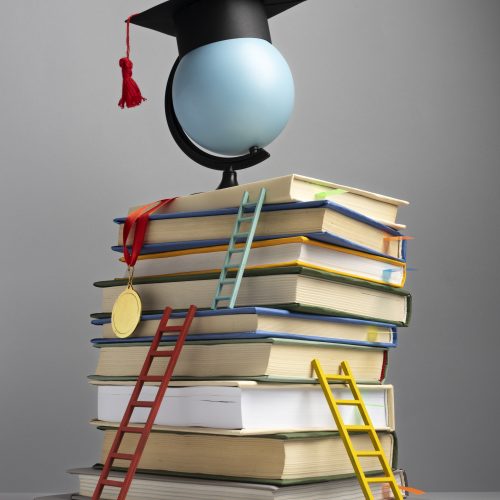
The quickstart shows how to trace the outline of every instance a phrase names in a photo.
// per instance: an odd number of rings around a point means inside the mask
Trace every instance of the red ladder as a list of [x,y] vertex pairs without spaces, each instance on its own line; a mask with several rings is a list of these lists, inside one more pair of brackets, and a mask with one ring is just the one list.
[[[169,383],[177,361],[180,354],[197,308],[191,304],[182,326],[167,326],[172,311],[172,307],[166,307],[139,376],[105,463],[91,500],[99,500],[105,486],[112,486],[120,489],[117,500],[125,500],[136,470]],[[123,481],[109,479],[110,470],[114,460],[130,460],[130,465]],[[149,416],[144,427],[138,427],[128,426],[135,407],[150,408]],[[134,453],[130,454],[118,452],[125,433],[140,434]],[[142,401],[138,400],[145,382],[160,382],[159,388],[154,401]],[[156,357],[171,357],[163,376],[152,376],[148,374],[153,362]],[[179,332],[178,337],[173,350],[158,350],[162,335],[167,332]]]

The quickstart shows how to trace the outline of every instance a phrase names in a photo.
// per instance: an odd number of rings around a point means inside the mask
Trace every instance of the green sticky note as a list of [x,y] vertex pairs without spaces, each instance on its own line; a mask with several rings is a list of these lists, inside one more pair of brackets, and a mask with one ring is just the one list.
[[338,188],[336,189],[330,190],[318,193],[314,196],[316,200],[321,200],[327,198],[331,196],[335,196],[344,194],[348,191],[343,189]]

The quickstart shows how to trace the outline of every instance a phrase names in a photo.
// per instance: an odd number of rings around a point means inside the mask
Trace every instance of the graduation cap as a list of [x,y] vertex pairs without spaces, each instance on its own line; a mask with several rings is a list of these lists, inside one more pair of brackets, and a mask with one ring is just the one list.
[[133,16],[130,21],[136,25],[152,29],[159,32],[176,37],[180,58],[188,52],[198,47],[219,41],[237,38],[258,38],[271,42],[268,19],[281,13],[306,0],[169,0],[165,2]]
[[[120,62],[124,78],[124,93],[135,97],[131,105],[138,105],[143,99],[131,77],[131,63],[128,57],[129,48],[128,33],[130,23],[176,37],[179,55],[173,66],[168,80],[165,98],[165,110],[169,129],[176,143],[186,155],[196,162],[208,168],[225,171],[219,188],[237,184],[235,171],[258,164],[271,156],[263,148],[277,136],[285,125],[293,107],[293,80],[287,64],[277,61],[282,57],[272,45],[268,19],[277,15],[305,1],[301,0],[169,0],[132,16],[127,21],[127,57]],[[190,58],[186,56],[196,49],[219,42],[232,43],[236,39],[255,39],[247,43],[268,42],[268,52],[275,51],[278,55],[273,62],[286,67],[283,71],[282,90],[277,82],[273,90],[275,97],[259,108],[261,113],[256,121],[255,117],[248,119],[248,139],[243,145],[233,146],[239,157],[229,154],[222,149],[233,147],[231,134],[225,135],[226,144],[220,148],[212,147],[210,141],[203,142],[193,131],[193,127],[184,129],[187,123],[185,116],[177,115],[173,99],[174,78],[179,64]],[[221,130],[245,130],[244,120],[233,117],[232,125],[217,115],[207,126],[200,118],[200,106],[193,121],[202,129],[201,135],[210,133],[223,123]],[[257,81],[254,86],[257,94],[267,82]],[[232,110],[240,103],[233,103],[226,106]],[[255,72],[255,78],[270,79]],[[188,108],[193,109],[193,101],[189,101]],[[207,151],[217,151],[217,156]],[[177,111],[181,107],[176,100]],[[224,96],[232,93],[233,87]],[[243,101],[249,97],[245,93]],[[273,74],[279,74],[278,68]],[[239,55],[236,60],[242,61]],[[128,76],[127,89],[125,83]],[[219,96],[214,100],[219,102]],[[271,124],[274,116],[275,122]]]

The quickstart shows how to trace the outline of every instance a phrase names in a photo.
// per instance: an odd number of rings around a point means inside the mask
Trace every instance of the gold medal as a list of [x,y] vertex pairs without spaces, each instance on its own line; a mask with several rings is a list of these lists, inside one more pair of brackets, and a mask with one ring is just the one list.
[[136,328],[140,320],[142,308],[141,300],[139,296],[132,286],[133,268],[129,268],[129,279],[127,287],[117,298],[113,306],[111,320],[112,329],[116,336],[120,338],[125,338],[130,336]]
[[[173,202],[176,198],[171,198],[160,200],[151,204],[146,205],[135,210],[128,215],[125,221],[122,234],[124,259],[127,264],[128,278],[127,288],[119,295],[114,304],[112,310],[111,321],[112,329],[116,336],[120,338],[125,338],[130,336],[134,331],[140,321],[142,305],[140,297],[133,288],[132,284],[135,264],[143,246],[145,236],[149,220],[149,216],[155,211]],[[130,252],[127,246],[131,231],[135,227],[132,238],[132,251]]]

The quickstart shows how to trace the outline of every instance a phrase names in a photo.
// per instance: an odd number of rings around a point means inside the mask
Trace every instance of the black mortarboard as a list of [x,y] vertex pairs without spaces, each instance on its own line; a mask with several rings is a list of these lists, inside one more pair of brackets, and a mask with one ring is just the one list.
[[176,37],[180,58],[188,52],[203,45],[223,40],[238,38],[259,38],[271,42],[268,19],[306,0],[169,0],[165,2],[133,16],[130,22],[137,25],[155,30]]

